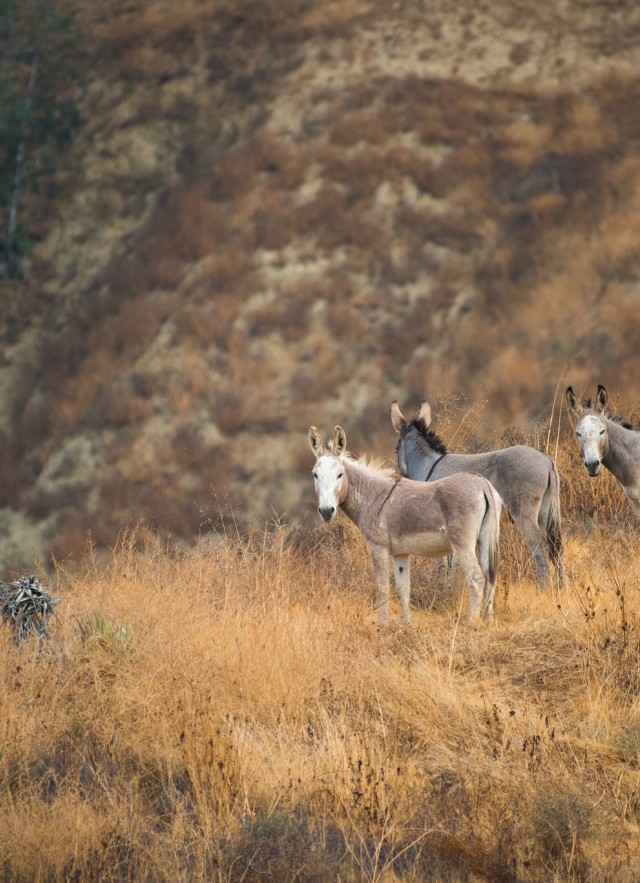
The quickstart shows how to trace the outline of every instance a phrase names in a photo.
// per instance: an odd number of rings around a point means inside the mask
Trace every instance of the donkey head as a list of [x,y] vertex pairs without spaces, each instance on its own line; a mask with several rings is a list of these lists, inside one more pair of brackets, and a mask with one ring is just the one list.
[[318,504],[318,512],[325,522],[331,522],[336,516],[338,508],[345,498],[347,493],[347,480],[342,458],[346,450],[346,436],[344,430],[339,426],[335,427],[333,439],[326,447],[316,427],[312,426],[308,432],[308,439],[311,448],[316,457],[316,461],[313,471],[314,482]]
[[[398,470],[402,476],[407,477],[409,472],[405,447],[405,439],[413,426],[414,431],[413,438],[418,430],[426,437],[429,433],[429,426],[431,422],[431,408],[428,402],[423,399],[418,417],[414,420],[407,421],[400,410],[397,400],[391,403],[391,422],[399,437],[395,447],[395,451],[397,458]],[[412,448],[415,443],[407,442]]]
[[608,401],[608,394],[603,386],[599,384],[595,402],[589,400],[583,404],[576,396],[571,386],[567,387],[566,393],[567,403],[572,414],[577,418],[576,428],[576,434],[584,464],[590,476],[594,477],[599,474],[602,462],[608,453],[609,445],[606,420],[604,414]]

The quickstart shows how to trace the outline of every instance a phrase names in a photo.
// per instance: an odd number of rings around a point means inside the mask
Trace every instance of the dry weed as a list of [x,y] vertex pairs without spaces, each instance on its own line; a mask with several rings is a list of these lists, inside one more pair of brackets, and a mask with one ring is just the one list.
[[57,573],[59,604],[48,652],[2,640],[7,672],[0,689],[5,749],[0,759],[3,830],[1,859],[12,879],[131,878],[188,879],[256,879],[273,874],[308,881],[340,875],[353,880],[477,879],[580,879],[613,868],[640,868],[637,846],[622,833],[640,822],[637,793],[640,577],[636,534],[606,521],[593,530],[574,520],[582,490],[567,477],[575,503],[565,519],[568,584],[560,593],[536,593],[528,561],[513,529],[505,528],[496,623],[475,631],[460,625],[465,593],[427,561],[414,566],[413,626],[376,631],[372,572],[366,547],[352,524],[341,520],[332,530],[277,527],[244,535],[222,529],[183,552],[143,527],[124,534],[107,559],[90,546]]

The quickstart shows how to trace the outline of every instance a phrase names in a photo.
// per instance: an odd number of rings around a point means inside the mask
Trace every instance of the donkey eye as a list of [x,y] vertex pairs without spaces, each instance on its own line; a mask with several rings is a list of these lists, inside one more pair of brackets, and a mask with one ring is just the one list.
[[599,435],[603,435],[605,432],[604,428],[603,430],[600,431]]
[[313,474],[314,479],[317,479],[318,478],[317,474],[318,473],[314,471]]
[[337,478],[339,479],[343,477],[343,473],[342,472],[338,474]]
[[577,437],[580,438],[581,438],[581,434],[580,432],[576,432]]

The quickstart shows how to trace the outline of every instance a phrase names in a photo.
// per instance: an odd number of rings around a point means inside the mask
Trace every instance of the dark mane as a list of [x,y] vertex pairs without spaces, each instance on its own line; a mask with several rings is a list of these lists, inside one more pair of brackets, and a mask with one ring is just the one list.
[[441,454],[447,453],[447,449],[441,438],[434,432],[427,427],[423,418],[417,418],[410,421],[410,426],[413,426],[434,452]]

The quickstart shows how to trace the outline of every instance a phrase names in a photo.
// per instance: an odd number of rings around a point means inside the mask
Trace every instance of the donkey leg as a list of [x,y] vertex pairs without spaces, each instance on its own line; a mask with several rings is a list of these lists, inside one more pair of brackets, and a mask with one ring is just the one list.
[[409,555],[398,555],[393,558],[395,585],[400,597],[402,619],[405,623],[409,623],[411,619],[410,614],[410,559]]
[[388,620],[388,609],[390,578],[389,565],[389,552],[386,547],[376,546],[370,547],[372,561],[376,578],[377,590],[378,625],[383,626],[387,624]]
[[548,557],[547,557],[545,541],[543,533],[538,525],[536,517],[531,517],[526,513],[521,513],[518,523],[523,537],[534,558],[536,569],[536,582],[538,590],[542,590],[546,588],[548,584],[550,575]]
[[467,620],[469,624],[473,623],[479,619],[481,613],[485,584],[484,575],[476,557],[474,552],[456,550],[456,560],[462,569],[468,585],[469,598]]
[[482,608],[482,613],[485,619],[492,620],[494,615],[493,604],[496,585],[495,577],[492,581],[490,574],[492,569],[490,560],[491,554],[488,539],[481,534],[477,549],[484,581]]
[[493,606],[496,583],[486,578],[485,583],[483,597],[483,614],[486,620],[489,621],[493,620],[494,614]]

